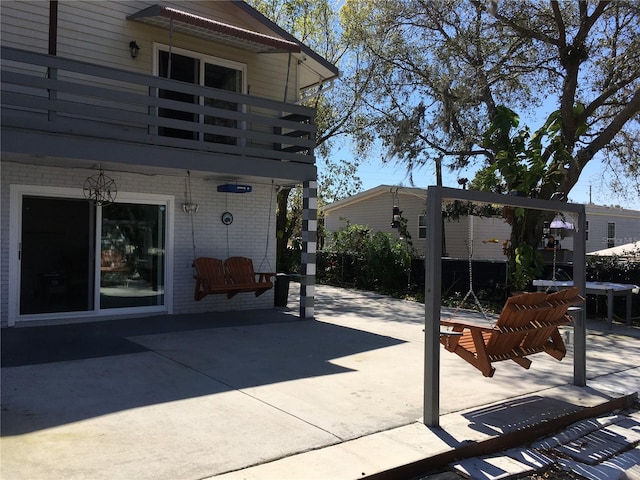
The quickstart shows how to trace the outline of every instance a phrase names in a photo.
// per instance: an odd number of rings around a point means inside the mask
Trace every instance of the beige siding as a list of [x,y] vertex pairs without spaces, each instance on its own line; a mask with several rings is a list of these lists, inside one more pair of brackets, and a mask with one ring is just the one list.
[[445,221],[445,236],[446,248],[443,254],[451,258],[468,258],[468,252],[467,247],[469,235],[467,218],[460,218],[459,220]]
[[[128,16],[157,3],[153,1],[126,1],[122,2],[61,0],[58,9],[58,40],[57,50],[59,56],[150,74],[153,72],[153,42],[168,45],[170,40],[168,30],[128,20]],[[175,32],[171,41],[174,47],[246,64],[248,89],[251,95],[282,101],[284,97],[289,55],[285,53],[271,54],[258,54]],[[0,5],[2,9],[2,45],[28,49],[44,53],[48,51],[49,2],[42,1],[30,2],[2,1]],[[162,4],[249,29],[257,27],[241,22],[230,13],[233,9],[220,2],[176,1]],[[296,79],[297,62],[293,58],[286,101],[293,102],[297,99]],[[134,39],[141,48],[139,57],[135,59],[130,58],[128,43]],[[30,31],[25,36],[25,28]]]
[[8,46],[27,49],[42,53],[48,53],[48,33],[49,11],[49,3],[41,0],[35,1],[26,1],[4,0],[0,2],[0,25],[2,44]]
[[[348,218],[350,223],[368,226],[374,231],[379,231],[399,235],[399,231],[390,227],[394,199],[390,192],[383,192],[334,209],[325,214],[325,227],[328,234],[327,242],[330,242],[330,233],[344,227]],[[472,233],[474,258],[485,260],[505,260],[502,251],[502,241],[509,238],[510,226],[502,219],[474,217]],[[425,213],[426,199],[411,193],[405,194],[399,191],[398,203],[403,217],[407,219],[407,227],[411,236],[416,257],[425,257],[426,239],[419,239],[419,217]],[[446,255],[453,258],[468,258],[469,230],[469,218],[462,218],[455,221],[447,221],[445,225]],[[498,238],[499,244],[486,241],[493,238]]]
[[[589,223],[589,237],[587,241],[586,251],[589,252],[608,248],[607,241],[608,237],[607,224],[612,221],[615,225],[615,229],[614,246],[640,241],[640,211],[630,210],[618,208],[586,205],[586,218]],[[563,242],[563,249],[565,245]]]
[[392,213],[393,203],[391,195],[379,195],[355,204],[345,205],[344,207],[331,212],[329,216],[325,218],[325,225],[328,231],[336,231],[342,228],[346,225],[347,220],[353,225],[357,224],[370,227],[374,231],[378,231],[397,234],[397,230],[390,227]]
[[[486,218],[474,217],[474,240],[473,249],[475,258],[479,258],[487,260],[505,260],[506,258],[503,253],[503,242],[510,238],[511,228],[503,218]],[[497,239],[497,243],[493,242]]]

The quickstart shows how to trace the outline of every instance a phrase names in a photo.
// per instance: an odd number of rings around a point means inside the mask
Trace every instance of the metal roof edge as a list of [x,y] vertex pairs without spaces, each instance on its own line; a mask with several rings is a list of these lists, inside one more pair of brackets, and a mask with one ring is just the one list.
[[297,43],[300,47],[302,52],[312,58],[334,74],[334,78],[338,77],[340,73],[339,69],[333,64],[285,30],[276,24],[264,15],[243,0],[231,0],[232,3],[275,32],[289,41]]

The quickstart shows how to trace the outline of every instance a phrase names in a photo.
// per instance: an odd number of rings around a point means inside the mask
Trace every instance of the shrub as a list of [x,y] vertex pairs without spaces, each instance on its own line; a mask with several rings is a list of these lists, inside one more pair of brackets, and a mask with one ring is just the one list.
[[393,293],[402,292],[407,289],[411,260],[408,243],[389,234],[381,232],[372,233],[369,228],[359,225],[352,225],[348,223],[346,227],[332,234],[330,246],[318,254],[318,280],[325,283],[353,286],[357,288],[378,291],[384,293]]

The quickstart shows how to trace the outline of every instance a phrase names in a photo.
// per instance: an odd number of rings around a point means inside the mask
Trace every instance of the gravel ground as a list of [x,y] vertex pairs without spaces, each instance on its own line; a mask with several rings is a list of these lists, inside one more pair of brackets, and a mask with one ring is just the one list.
[[[515,478],[519,480],[587,480],[585,477],[574,472],[562,470],[558,464],[555,464],[544,470],[531,474],[524,474]],[[413,480],[460,480],[466,478],[451,470],[428,474],[425,476],[421,476]],[[624,412],[619,412],[625,415],[634,414],[640,411],[640,402],[636,401],[634,405],[628,410]]]
[[[562,471],[559,466],[554,465],[544,472],[518,477],[518,480],[587,480],[583,476],[570,472]],[[451,471],[442,472],[417,479],[418,480],[462,480],[463,477]]]
[[585,477],[574,473],[561,470],[559,466],[554,465],[551,468],[544,472],[535,474],[528,476],[521,477],[521,480],[585,480]]

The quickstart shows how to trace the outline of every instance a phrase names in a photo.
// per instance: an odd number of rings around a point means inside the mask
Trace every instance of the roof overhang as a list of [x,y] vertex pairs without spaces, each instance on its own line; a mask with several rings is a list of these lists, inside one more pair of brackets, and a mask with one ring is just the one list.
[[326,213],[330,213],[335,210],[364,201],[371,198],[386,194],[407,195],[414,196],[426,201],[426,196],[427,190],[419,187],[411,187],[395,186],[383,184],[342,199],[322,207],[322,211]]
[[252,18],[260,24],[267,27],[271,31],[282,38],[300,45],[301,52],[294,54],[299,63],[299,87],[303,90],[319,86],[328,81],[338,78],[340,75],[338,68],[319,54],[263,15],[257,10],[242,0],[232,0],[230,3]]
[[231,25],[173,8],[160,5],[154,5],[129,16],[128,19],[167,29],[171,27],[174,31],[214,41],[256,53],[301,53],[301,47],[298,43]]

